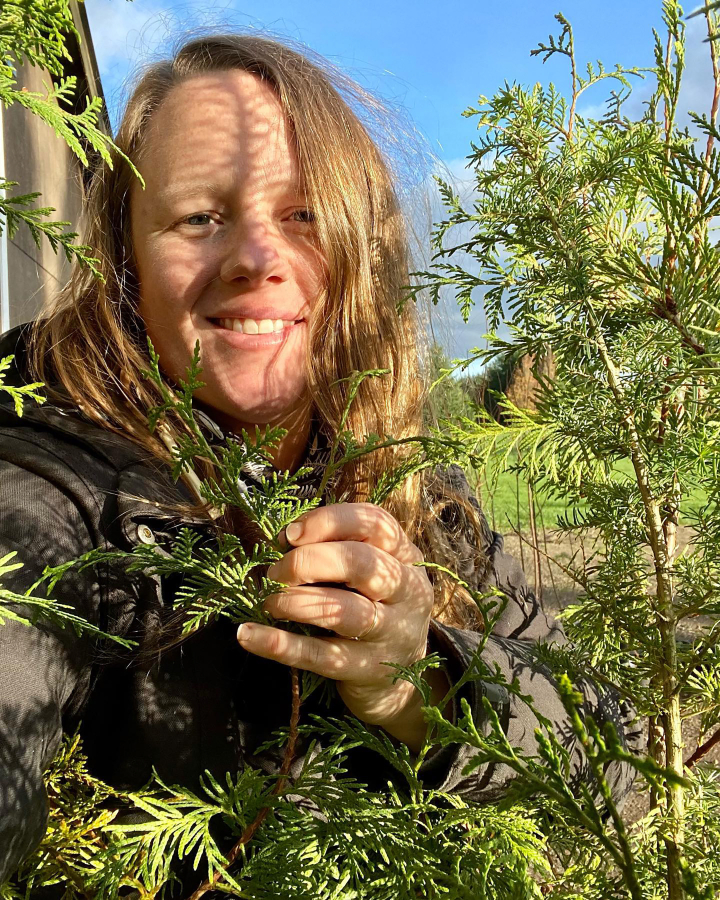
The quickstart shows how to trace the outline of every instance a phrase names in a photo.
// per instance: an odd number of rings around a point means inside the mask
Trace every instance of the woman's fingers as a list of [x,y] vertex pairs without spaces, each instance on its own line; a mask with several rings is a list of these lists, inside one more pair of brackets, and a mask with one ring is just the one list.
[[395,518],[382,508],[370,503],[341,503],[313,509],[287,527],[285,534],[288,544],[295,546],[322,542],[343,541],[354,541],[366,543],[384,551],[403,564],[412,564],[423,560],[422,553],[409,539]]
[[316,543],[294,548],[268,569],[268,577],[291,586],[327,582],[344,584],[372,600],[393,603],[401,602],[411,598],[420,603],[427,599],[431,605],[432,600],[431,593],[426,589],[427,579],[422,569],[404,565],[388,553],[373,546],[353,540]]
[[258,623],[245,623],[238,631],[238,640],[248,652],[342,682],[345,702],[355,714],[377,723],[391,719],[387,709],[407,701],[408,683],[392,684],[386,660],[408,665],[426,654],[428,626],[433,604],[433,590],[424,568],[414,565],[424,560],[419,549],[409,540],[395,518],[373,504],[338,504],[311,510],[287,528],[282,536],[291,549],[268,569],[268,578],[287,585],[286,591],[267,597],[263,608],[275,618],[323,627],[335,632],[339,637],[321,637],[301,635]]
[[284,593],[271,596],[264,602],[264,609],[275,618],[324,627],[346,638],[352,638],[365,634],[369,640],[382,629],[386,613],[382,606],[357,593],[337,588],[300,586]]
[[361,643],[348,641],[343,638],[321,638],[295,634],[281,629],[254,623],[244,623],[238,630],[238,642],[248,651],[262,657],[274,660],[285,665],[313,672],[333,680],[372,681],[387,676],[388,669],[370,657]]

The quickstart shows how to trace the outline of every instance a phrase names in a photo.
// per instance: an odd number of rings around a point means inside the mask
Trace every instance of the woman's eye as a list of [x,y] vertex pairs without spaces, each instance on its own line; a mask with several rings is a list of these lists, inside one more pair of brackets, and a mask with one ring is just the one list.
[[311,210],[307,209],[300,209],[293,212],[292,217],[296,221],[298,221],[307,224],[311,224],[315,222],[315,215]]
[[[183,224],[194,225],[200,225],[198,226],[206,225],[213,221],[209,214],[192,214],[192,215],[185,217],[182,221]],[[205,221],[196,221],[198,220],[207,220]]]

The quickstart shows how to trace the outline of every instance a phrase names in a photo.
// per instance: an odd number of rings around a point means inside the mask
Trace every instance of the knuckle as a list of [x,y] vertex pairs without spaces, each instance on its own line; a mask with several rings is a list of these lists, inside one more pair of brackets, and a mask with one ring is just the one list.
[[410,542],[409,547],[409,554],[411,558],[410,561],[412,563],[417,563],[424,562],[424,554],[416,544]]
[[434,608],[434,592],[432,586],[426,581],[426,588],[424,592],[422,606],[427,615],[431,615]]
[[286,558],[289,562],[289,569],[288,576],[291,580],[302,584],[306,579],[307,573],[309,568],[311,552],[308,546],[300,546],[289,553]]
[[372,548],[366,544],[354,541],[345,542],[344,549],[344,562],[347,572],[352,574],[353,578],[363,581],[367,580],[372,574],[375,561],[373,554]]
[[270,654],[275,657],[279,657],[282,656],[285,650],[285,636],[278,628],[271,628],[267,637],[267,649]]
[[414,570],[416,576],[417,590],[416,595],[418,599],[417,602],[420,609],[427,613],[433,612],[434,604],[434,590],[423,568]]
[[313,671],[318,671],[322,666],[322,648],[321,644],[318,640],[314,640],[308,643],[306,654],[307,656],[307,667]]
[[388,511],[381,507],[367,504],[374,512],[373,528],[378,529],[386,539],[396,542],[402,538],[404,534],[397,520]]
[[307,644],[306,663],[307,668],[332,679],[336,678],[342,671],[344,666],[342,653],[334,640],[314,639]]
[[367,536],[372,538],[380,547],[393,555],[401,553],[404,561],[408,557],[410,562],[423,560],[423,554],[414,544],[409,541],[405,532],[396,518],[389,512],[383,508],[372,504],[367,503],[362,505],[367,508],[367,515],[365,521]]
[[433,593],[429,593],[426,598],[423,604],[423,611],[427,617],[431,617],[434,609],[434,598],[432,594]]
[[345,666],[345,662],[344,657],[340,648],[336,643],[326,643],[325,668],[331,677],[335,677],[342,673]]
[[278,617],[281,613],[281,604],[279,601],[279,595],[271,595],[264,601],[263,606],[264,611],[274,617]]
[[337,598],[328,598],[321,606],[320,611],[328,628],[335,630],[343,623],[348,605],[347,603]]
[[400,528],[394,517],[383,508],[368,502],[354,504],[362,531],[368,535],[376,536],[380,534],[391,539],[396,537]]
[[363,546],[357,542],[353,541],[344,541],[339,546],[342,567],[348,572],[352,572],[357,569],[358,561],[358,549]]

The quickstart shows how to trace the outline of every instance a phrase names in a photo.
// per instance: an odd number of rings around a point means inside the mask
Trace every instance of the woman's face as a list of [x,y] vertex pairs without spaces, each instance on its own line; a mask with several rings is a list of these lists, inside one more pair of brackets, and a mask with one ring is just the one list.
[[215,411],[225,425],[296,424],[307,419],[305,356],[309,315],[323,287],[325,272],[310,212],[306,207],[295,154],[282,110],[271,88],[247,72],[232,70],[197,76],[173,88],[152,118],[140,166],[147,188],[133,185],[131,197],[132,242],[140,285],[139,311],[166,374],[173,379],[183,378],[196,342],[200,340],[203,389],[195,395]]

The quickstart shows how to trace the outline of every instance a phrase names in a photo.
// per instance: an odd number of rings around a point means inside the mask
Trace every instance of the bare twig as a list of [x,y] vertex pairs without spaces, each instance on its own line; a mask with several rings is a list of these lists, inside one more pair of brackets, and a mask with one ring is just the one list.
[[[288,741],[278,779],[271,796],[278,796],[284,788],[295,754],[295,749],[297,741],[300,704],[299,673],[296,668],[291,668],[292,686],[292,705]],[[205,880],[187,900],[197,900],[217,885],[219,881],[223,879],[225,873],[236,860],[245,845],[251,840],[270,812],[270,805],[261,808],[253,821],[245,829],[237,842],[226,856],[227,864],[220,870],[215,871],[211,878]]]
[[[540,527],[543,536],[544,550],[544,555],[550,562],[550,557],[548,549],[547,533],[547,529],[545,524],[542,504],[538,503],[538,514],[540,521]],[[553,591],[555,598],[555,603],[559,606],[560,600],[558,591],[554,576],[552,565],[547,566]]]
[[[520,541],[520,546],[526,544],[533,550],[545,557],[548,561],[553,563],[575,583],[584,589],[587,589],[587,580],[582,578],[577,572],[559,562],[547,552],[542,550],[538,545],[534,546],[530,540],[523,536],[519,529],[512,529]],[[580,551],[580,550],[574,550],[571,559],[571,563]]]
[[685,768],[693,768],[695,764],[712,750],[720,741],[720,728],[713,735],[695,750],[685,763]]
[[533,555],[535,586],[535,592],[536,598],[542,607],[543,587],[538,535],[535,514],[535,502],[532,481],[528,478],[527,486],[530,530],[532,538]]
[[[515,471],[516,481],[515,489],[516,495],[516,526],[519,532],[520,528],[521,505],[520,504],[520,478],[519,471]],[[522,543],[520,544],[521,566],[524,572],[526,569]],[[518,452],[518,464],[520,461],[520,457]]]

